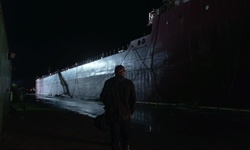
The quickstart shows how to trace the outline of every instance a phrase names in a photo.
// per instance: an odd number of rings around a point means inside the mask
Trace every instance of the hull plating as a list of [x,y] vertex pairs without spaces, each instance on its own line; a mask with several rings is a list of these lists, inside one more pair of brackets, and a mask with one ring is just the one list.
[[122,52],[109,56],[56,73],[36,80],[36,94],[49,95],[53,96],[57,95],[66,94],[74,98],[91,99],[98,99],[102,87],[105,80],[113,76],[113,70],[116,65],[121,64],[125,66],[127,71],[127,78],[132,79],[135,84],[139,102],[169,103],[211,106],[220,107],[249,108],[250,106],[248,91],[249,79],[249,72],[248,74],[249,64],[248,56],[249,45],[247,39],[249,39],[249,28],[247,6],[248,0],[243,0],[238,3],[226,0],[216,1],[209,1],[191,0],[181,5],[166,11],[167,7],[162,7],[155,11],[154,17],[152,21],[152,30],[151,34],[132,41],[127,49]]

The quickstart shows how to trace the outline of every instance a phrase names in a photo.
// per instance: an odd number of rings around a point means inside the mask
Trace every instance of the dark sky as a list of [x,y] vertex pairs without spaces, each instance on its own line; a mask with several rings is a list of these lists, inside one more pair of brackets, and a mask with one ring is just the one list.
[[10,51],[15,52],[17,57],[13,60],[13,81],[26,86],[34,86],[36,77],[40,77],[48,74],[49,66],[52,72],[83,61],[90,57],[95,57],[103,51],[109,51],[120,48],[126,45],[131,41],[144,35],[147,31],[148,13],[154,9],[159,7],[162,0],[107,0],[103,1],[85,0],[2,0],[2,4]]

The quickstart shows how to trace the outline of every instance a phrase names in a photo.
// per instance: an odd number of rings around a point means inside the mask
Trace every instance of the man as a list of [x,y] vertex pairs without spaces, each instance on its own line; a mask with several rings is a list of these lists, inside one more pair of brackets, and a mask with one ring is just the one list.
[[134,83],[130,80],[126,78],[125,79],[126,71],[124,67],[125,66],[119,65],[115,67],[115,77],[110,78],[106,81],[105,82],[104,86],[100,95],[100,99],[101,99],[105,106],[104,108],[110,125],[111,145],[113,150],[118,150],[120,145],[121,145],[123,150],[128,150],[129,142],[129,135],[131,116],[135,110],[136,98]]

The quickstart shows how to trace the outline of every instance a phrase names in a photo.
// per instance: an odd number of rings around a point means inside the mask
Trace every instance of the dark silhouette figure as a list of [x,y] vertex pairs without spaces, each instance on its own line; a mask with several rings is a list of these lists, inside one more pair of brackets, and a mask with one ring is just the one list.
[[105,106],[104,108],[110,125],[110,131],[112,150],[116,150],[120,149],[119,147],[121,146],[123,150],[128,150],[129,148],[129,134],[130,128],[131,116],[135,110],[136,98],[136,94],[134,84],[131,80],[125,78],[126,71],[124,67],[125,66],[119,65],[115,67],[115,77],[110,78],[106,81],[105,82],[104,86],[100,95],[100,97]]

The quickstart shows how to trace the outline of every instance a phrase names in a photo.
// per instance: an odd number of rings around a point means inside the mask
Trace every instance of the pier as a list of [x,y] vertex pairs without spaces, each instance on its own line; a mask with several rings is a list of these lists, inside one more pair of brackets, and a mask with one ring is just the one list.
[[[135,118],[132,122],[131,140],[130,145],[131,150],[172,149],[181,149],[185,150],[202,149],[222,149],[231,150],[250,149],[249,134],[250,118],[248,112],[228,112],[177,110],[169,108],[156,108],[139,108],[137,113],[142,115],[145,119],[144,123]],[[82,149],[91,150],[110,150],[109,135],[108,131],[99,131],[93,124],[93,116],[85,115],[62,108],[56,106],[52,104],[46,103],[41,99],[37,99],[34,95],[27,95],[24,100],[24,103],[16,102],[11,102],[10,112],[5,122],[4,126],[3,135],[1,139],[0,150],[6,150],[8,149],[15,150],[23,149],[28,150],[67,150],[71,149],[76,150]],[[143,109],[147,110],[145,114],[141,112]],[[155,115],[147,115],[148,111]]]

